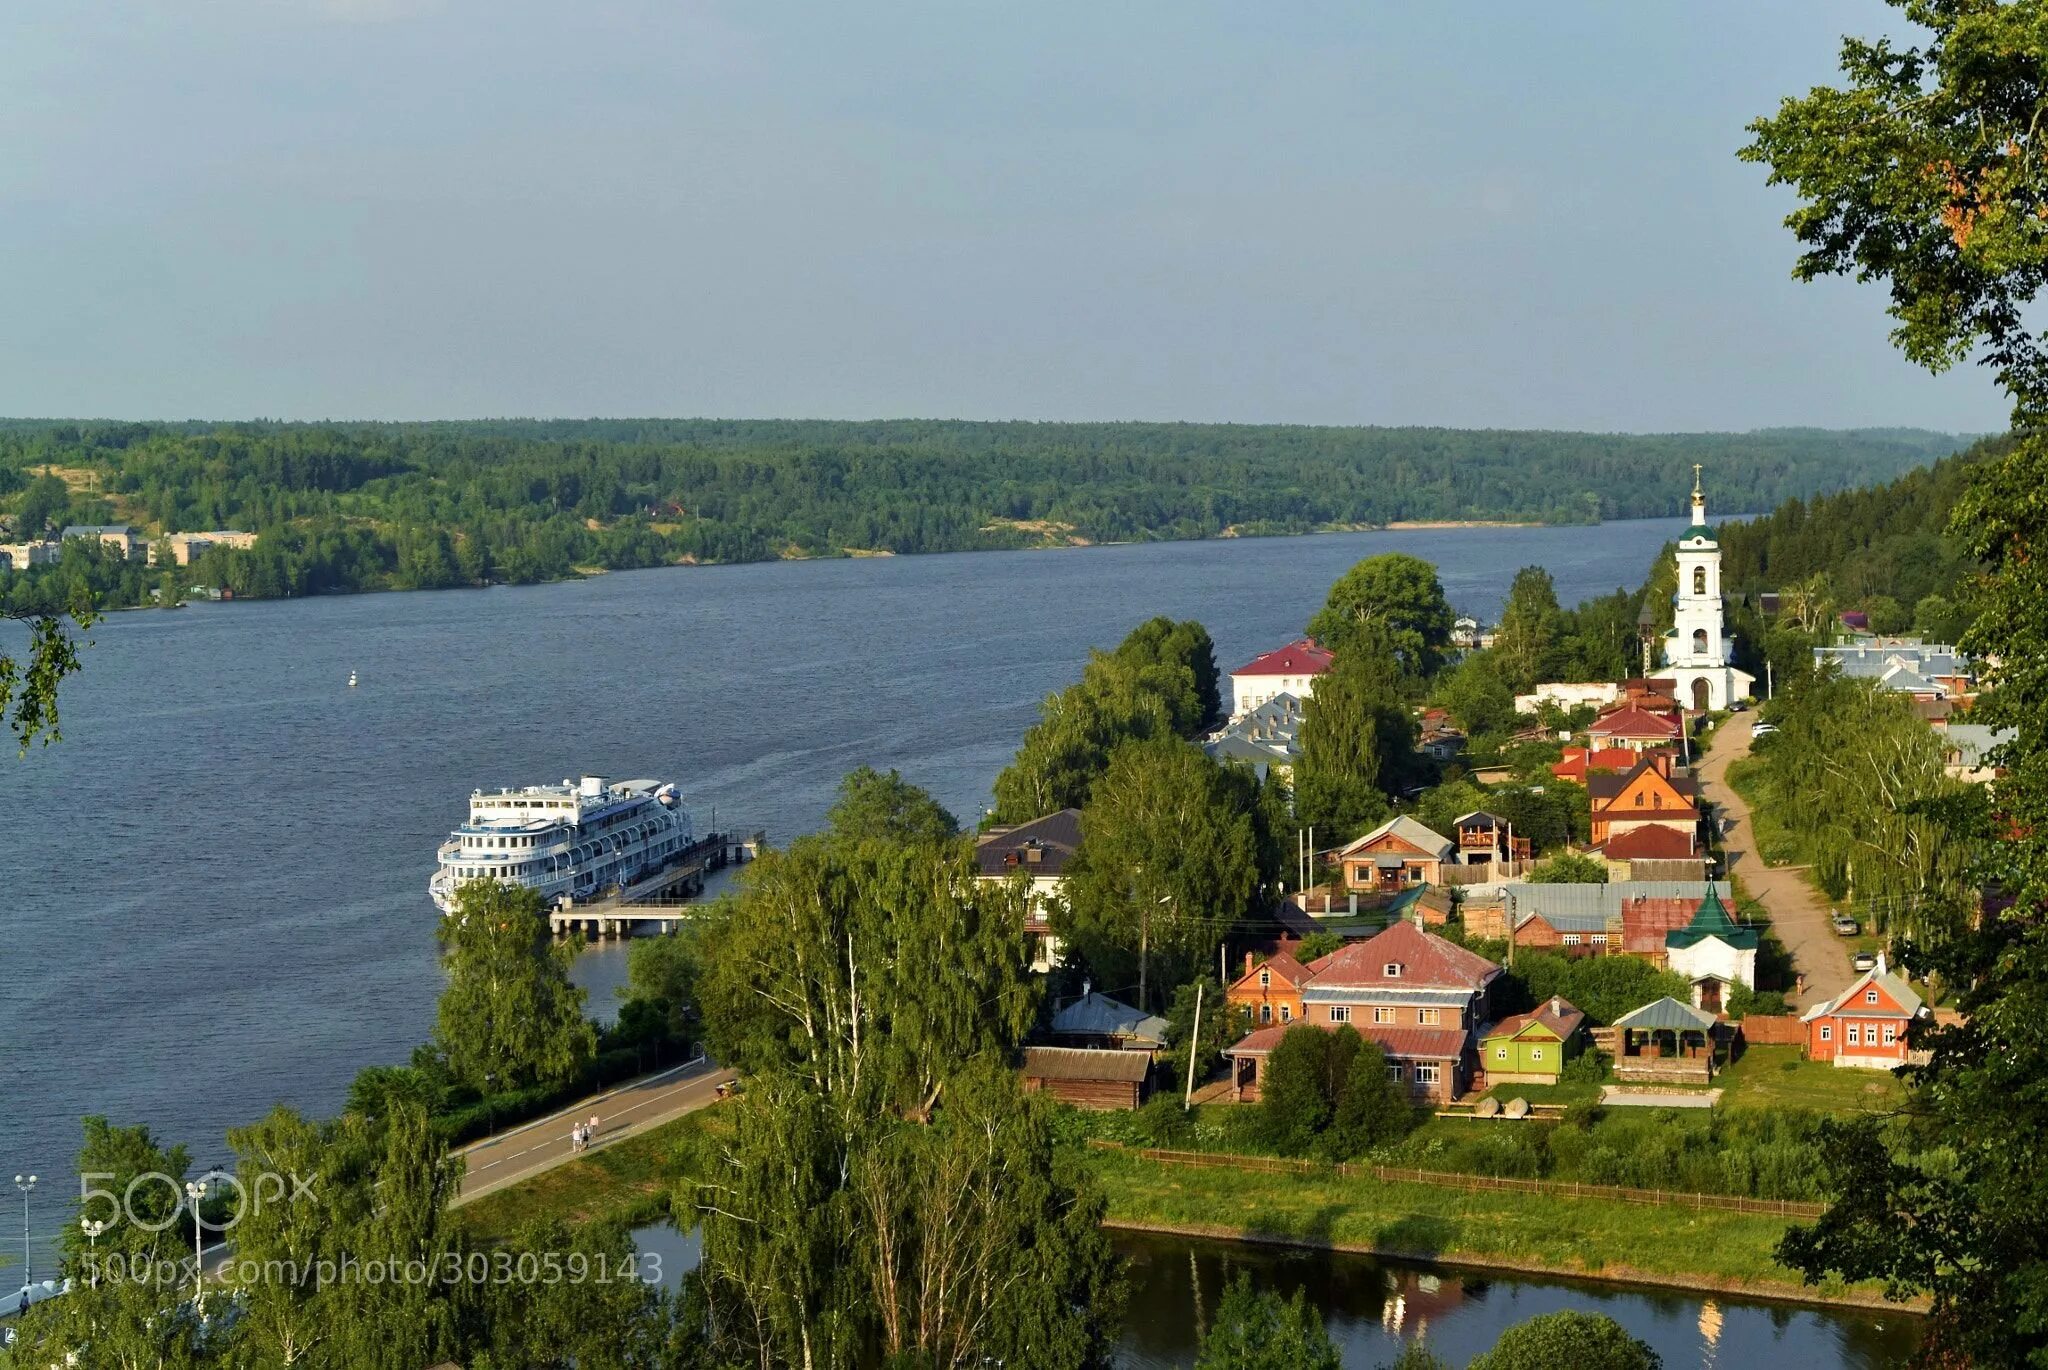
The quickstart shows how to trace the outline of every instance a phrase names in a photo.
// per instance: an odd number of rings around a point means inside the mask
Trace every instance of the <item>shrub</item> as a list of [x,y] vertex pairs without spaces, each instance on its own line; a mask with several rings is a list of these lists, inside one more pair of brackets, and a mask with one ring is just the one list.
[[1509,1328],[1490,1351],[1471,1361],[1469,1370],[1550,1370],[1567,1365],[1576,1370],[1659,1370],[1661,1359],[1648,1345],[1634,1337],[1612,1319],[1602,1315],[1568,1310],[1542,1315]]

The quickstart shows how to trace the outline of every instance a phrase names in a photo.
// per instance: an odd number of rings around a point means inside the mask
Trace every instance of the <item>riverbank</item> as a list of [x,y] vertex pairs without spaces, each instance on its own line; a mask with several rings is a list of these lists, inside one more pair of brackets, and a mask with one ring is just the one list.
[[1124,1229],[1380,1256],[1456,1268],[1582,1279],[1622,1285],[1725,1293],[1789,1303],[1919,1312],[1925,1305],[1891,1303],[1878,1285],[1799,1284],[1771,1255],[1790,1223],[1781,1218],[1661,1205],[1639,1205],[1592,1199],[1474,1193],[1363,1178],[1305,1177],[1223,1168],[1178,1169],[1126,1153],[1090,1149],[1084,1160],[1109,1200],[1106,1225]]

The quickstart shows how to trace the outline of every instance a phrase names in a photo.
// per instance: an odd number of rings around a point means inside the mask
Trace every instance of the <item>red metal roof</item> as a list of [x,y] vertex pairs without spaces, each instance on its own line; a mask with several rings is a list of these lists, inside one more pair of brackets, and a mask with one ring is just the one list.
[[1399,1059],[1454,1060],[1464,1054],[1466,1034],[1462,1029],[1403,1027],[1365,1023],[1336,1024],[1304,1021],[1258,1028],[1227,1051],[1228,1056],[1269,1054],[1290,1028],[1306,1025],[1329,1031],[1349,1026],[1381,1047],[1388,1056]]
[[1593,749],[1566,747],[1563,753],[1563,759],[1551,767],[1552,774],[1558,778],[1582,781],[1589,771],[1604,771],[1625,772],[1634,767],[1641,757],[1635,750],[1624,747]]
[[1302,639],[1262,655],[1234,671],[1231,675],[1318,675],[1329,670],[1334,655],[1308,639]]
[[[1310,964],[1310,984],[1316,988],[1391,987],[1449,988],[1477,990],[1501,972],[1501,967],[1445,939],[1423,931],[1403,920],[1364,941],[1350,944]],[[1398,975],[1388,976],[1385,969],[1390,963],[1401,967]]]
[[1611,737],[1668,739],[1678,737],[1679,727],[1669,720],[1632,705],[1617,710],[1597,720],[1588,729],[1588,738]]
[[1672,860],[1698,857],[1700,853],[1692,835],[1659,824],[1646,822],[1617,833],[1600,848],[1603,855],[1613,860]]

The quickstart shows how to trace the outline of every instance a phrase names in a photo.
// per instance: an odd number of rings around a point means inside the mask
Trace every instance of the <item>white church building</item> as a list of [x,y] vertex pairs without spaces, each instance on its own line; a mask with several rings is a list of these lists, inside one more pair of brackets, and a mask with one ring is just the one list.
[[1696,464],[1690,523],[1677,544],[1678,589],[1674,596],[1674,627],[1664,638],[1664,667],[1660,674],[1674,680],[1679,703],[1698,711],[1726,709],[1731,702],[1751,695],[1755,677],[1732,666],[1732,640],[1726,635],[1721,580],[1721,550],[1706,520],[1705,502],[1700,483],[1700,467]]

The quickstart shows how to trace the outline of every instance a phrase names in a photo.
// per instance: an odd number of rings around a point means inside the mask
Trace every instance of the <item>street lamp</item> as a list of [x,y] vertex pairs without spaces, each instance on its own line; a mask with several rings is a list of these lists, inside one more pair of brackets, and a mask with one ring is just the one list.
[[494,1131],[494,1073],[486,1072],[486,1092],[485,1099],[487,1110],[487,1139]]
[[30,1241],[30,1194],[37,1182],[38,1177],[32,1174],[25,1176],[18,1174],[14,1177],[14,1183],[23,1196],[24,1226],[23,1230],[24,1252],[24,1284],[21,1308],[24,1313],[28,1305],[28,1286],[33,1283]]
[[185,1182],[184,1191],[190,1203],[194,1226],[195,1272],[195,1307],[203,1308],[203,1265],[201,1203],[207,1191],[205,1180]]
[[82,1217],[79,1222],[82,1230],[89,1238],[89,1255],[88,1262],[91,1287],[96,1289],[97,1283],[96,1242],[97,1236],[102,1234],[108,1225],[104,1222]]

